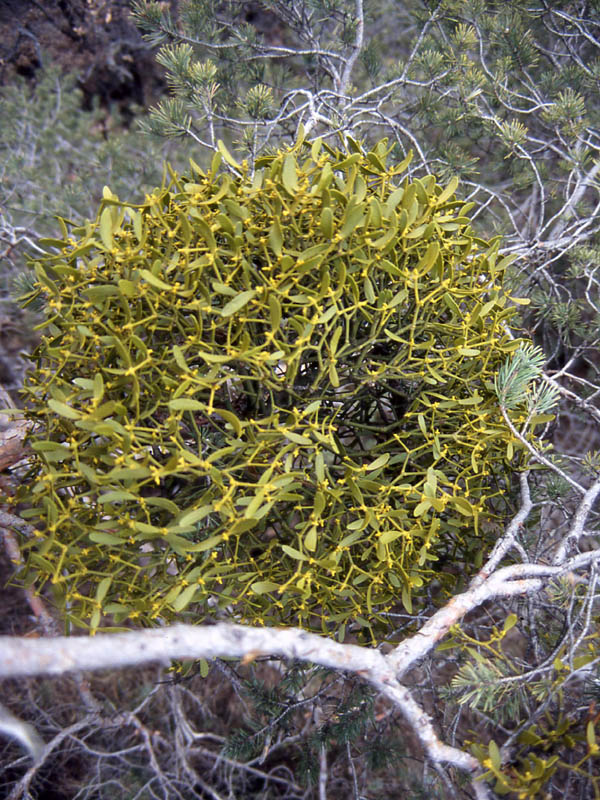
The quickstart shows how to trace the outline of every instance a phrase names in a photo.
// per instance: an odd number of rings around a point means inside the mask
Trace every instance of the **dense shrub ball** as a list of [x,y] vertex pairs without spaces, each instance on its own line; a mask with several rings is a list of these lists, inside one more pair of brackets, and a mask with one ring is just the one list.
[[430,581],[442,578],[449,563],[460,564],[464,573],[478,564],[489,543],[478,521],[490,498],[502,490],[505,465],[512,456],[513,440],[499,413],[493,389],[494,373],[518,343],[504,331],[512,309],[501,286],[506,261],[498,258],[498,241],[479,240],[470,228],[469,207],[455,198],[456,180],[443,189],[433,177],[405,178],[409,161],[389,167],[385,140],[368,153],[351,139],[343,152],[318,141],[259,159],[254,170],[236,163],[221,145],[228,172],[217,154],[208,173],[192,162],[192,177],[175,176],[138,206],[122,202],[106,190],[97,220],[75,229],[63,222],[64,239],[44,241],[50,255],[36,262],[37,294],[45,296],[44,334],[25,388],[27,414],[36,424],[31,471],[19,499],[28,504],[37,533],[28,543],[27,580],[52,583],[70,621],[90,628],[132,620],[231,618],[255,624],[294,624],[343,637],[350,624],[375,640],[390,631],[389,612],[411,608]]

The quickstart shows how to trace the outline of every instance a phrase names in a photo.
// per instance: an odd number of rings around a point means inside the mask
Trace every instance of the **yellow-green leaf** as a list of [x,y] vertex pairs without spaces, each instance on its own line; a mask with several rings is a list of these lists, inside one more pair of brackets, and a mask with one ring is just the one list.
[[101,240],[107,250],[112,251],[114,247],[113,232],[112,213],[111,209],[107,207],[101,212],[99,225]]
[[594,724],[592,720],[587,722],[586,733],[586,737],[590,750],[596,750],[596,739],[595,735]]
[[137,292],[137,286],[133,281],[122,279],[121,278],[118,282],[119,289],[124,296],[130,298],[135,297]]
[[94,531],[89,534],[90,540],[97,543],[101,544],[112,545],[123,545],[124,541],[122,538],[104,532],[98,531]]
[[405,531],[390,530],[385,531],[379,536],[378,541],[383,545],[388,544],[405,535]]
[[141,269],[140,272],[140,276],[143,277],[146,282],[159,289],[162,291],[170,291],[171,286],[160,279],[147,269]]
[[66,404],[54,399],[50,399],[48,402],[48,406],[54,411],[61,416],[70,419],[81,419],[81,413]]
[[287,439],[288,438],[291,442],[302,445],[308,445],[312,444],[311,439],[307,437],[285,429],[281,429],[281,431]]
[[287,545],[281,545],[281,549],[289,556],[294,559],[300,561],[307,561],[307,556],[306,556],[294,548]]
[[96,595],[96,601],[101,605],[106,595],[114,577],[110,576],[101,580],[97,586]]
[[242,169],[239,163],[235,160],[227,148],[223,141],[219,139],[217,143],[218,150],[228,164],[238,170]]
[[236,415],[228,410],[218,408],[220,409],[215,409],[215,412],[224,419],[226,423],[230,424],[237,437],[240,436],[242,432],[242,424]]
[[94,399],[98,402],[102,399],[104,392],[104,383],[102,375],[99,371],[94,377],[93,386],[93,393]]
[[187,372],[189,371],[189,367],[186,361],[182,351],[178,345],[174,345],[172,349],[174,358],[177,365],[183,370]]
[[170,409],[175,410],[201,411],[205,409],[205,405],[199,401],[189,398],[180,398],[169,401],[168,405]]
[[192,600],[199,587],[195,583],[186,587],[177,597],[172,604],[173,609],[178,612],[182,611]]
[[494,740],[490,740],[488,747],[489,756],[493,767],[497,770],[499,770],[501,766],[501,757],[499,749],[497,745]]
[[320,152],[323,144],[322,139],[319,137],[312,142],[311,149],[311,156],[313,161],[317,161]]
[[324,481],[325,477],[324,466],[324,461],[323,454],[319,451],[315,458],[315,471],[318,481],[320,482]]
[[283,237],[280,225],[278,220],[276,217],[271,226],[268,237],[269,244],[275,255],[280,256],[282,253]]
[[308,551],[313,552],[316,550],[317,540],[317,526],[312,526],[307,533],[304,538],[304,545]]
[[431,507],[431,502],[427,499],[423,499],[416,507],[413,513],[415,517],[419,517],[426,513]]
[[455,175],[450,181],[447,186],[440,194],[436,199],[436,204],[440,205],[446,202],[455,192],[458,186],[459,182],[458,178]]
[[398,204],[402,198],[404,194],[405,189],[403,187],[399,187],[392,192],[388,198],[385,205],[385,212],[388,217],[395,209]]
[[321,230],[323,234],[326,239],[331,239],[333,235],[333,213],[330,207],[326,207],[322,209],[320,224]]
[[205,505],[197,509],[194,509],[184,514],[181,518],[177,520],[177,527],[184,527],[191,526],[205,518],[213,509],[213,505]]
[[390,452],[381,455],[372,462],[365,467],[366,471],[372,471],[384,466],[389,461],[390,457]]
[[432,242],[428,247],[426,252],[417,265],[417,271],[428,271],[433,265],[438,257],[440,248],[438,242]]
[[281,306],[278,299],[274,294],[269,294],[269,307],[271,327],[273,332],[275,332],[279,329],[281,321],[282,315],[281,310]]
[[290,195],[294,195],[298,189],[296,166],[295,158],[292,154],[288,154],[283,158],[282,177],[283,186]]
[[110,503],[123,502],[127,500],[136,500],[136,495],[130,492],[126,491],[110,491],[100,496],[97,501],[100,504]]
[[514,627],[518,623],[518,618],[516,614],[513,613],[509,614],[504,623],[503,632],[506,633]]
[[271,581],[266,580],[253,583],[250,588],[256,594],[263,594],[276,591],[279,587],[278,584]]
[[326,505],[326,500],[324,495],[321,491],[317,491],[315,495],[314,502],[314,513],[316,517],[320,517]]
[[328,371],[329,375],[329,379],[333,387],[337,388],[340,384],[339,377],[335,365],[332,360],[329,365]]
[[225,305],[221,311],[222,317],[227,317],[232,315],[243,308],[256,294],[255,290],[247,290],[240,293]]
[[473,509],[469,501],[462,497],[454,497],[453,500],[454,505],[459,512],[465,516],[473,516]]

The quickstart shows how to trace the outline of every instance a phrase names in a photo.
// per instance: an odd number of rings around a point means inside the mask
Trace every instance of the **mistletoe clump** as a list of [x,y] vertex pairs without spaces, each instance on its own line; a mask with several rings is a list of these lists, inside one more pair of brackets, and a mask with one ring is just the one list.
[[488,544],[478,519],[506,483],[504,471],[517,445],[499,412],[493,382],[499,367],[519,344],[505,333],[512,310],[501,287],[507,260],[498,258],[498,241],[479,240],[470,228],[469,205],[455,198],[456,180],[443,189],[432,176],[410,180],[404,176],[410,159],[391,167],[385,140],[368,152],[349,138],[343,151],[317,141],[260,158],[253,169],[237,163],[222,144],[207,173],[191,161],[191,176],[171,175],[170,182],[137,206],[120,201],[107,189],[97,219],[75,229],[63,222],[63,238],[44,241],[49,254],[35,263],[37,286],[26,301],[43,294],[47,313],[25,390],[28,417],[36,423],[30,475],[20,494],[37,529],[28,544],[27,581],[51,582],[69,620],[94,630],[108,614],[117,625],[124,620],[202,619],[225,615],[254,624],[294,624],[342,637],[350,621],[377,640],[389,629],[387,614],[401,602],[408,611],[425,586],[441,577],[449,560],[466,568],[479,564]]

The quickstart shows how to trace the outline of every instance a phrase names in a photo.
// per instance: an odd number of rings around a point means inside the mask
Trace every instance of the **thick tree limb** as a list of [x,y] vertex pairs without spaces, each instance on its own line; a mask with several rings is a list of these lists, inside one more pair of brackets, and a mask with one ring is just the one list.
[[[600,552],[581,553],[567,560],[565,550],[558,564],[527,563],[497,568],[515,542],[518,532],[530,513],[532,506],[526,472],[521,477],[521,506],[467,591],[453,598],[429,619],[417,633],[403,642],[387,655],[375,649],[349,644],[344,644],[295,628],[255,628],[225,623],[208,626],[185,625],[88,637],[51,637],[39,639],[0,637],[0,677],[25,676],[120,668],[156,661],[227,658],[251,660],[259,656],[269,655],[309,662],[359,675],[390,700],[402,713],[418,738],[427,757],[435,764],[447,764],[468,771],[473,777],[472,787],[478,799],[488,797],[487,787],[475,778],[481,771],[479,761],[467,753],[440,741],[429,717],[399,678],[430,652],[463,616],[491,599],[530,593],[541,589],[548,579],[589,566],[600,558]],[[600,487],[600,483],[587,491],[575,516],[568,538],[580,536]],[[0,521],[15,528],[15,520],[11,517]]]
[[288,659],[306,661],[339,670],[356,673],[377,688],[400,709],[418,737],[427,756],[435,763],[446,763],[475,774],[480,768],[478,761],[467,753],[444,744],[439,740],[429,717],[415,700],[408,689],[397,681],[392,660],[377,650],[350,644],[342,644],[299,629],[253,628],[226,623],[210,626],[177,625],[172,627],[90,637],[58,637],[37,639],[10,637],[0,637],[0,677],[47,674],[56,675],[74,671],[120,668],[155,661],[163,662],[173,659],[190,659],[228,657],[250,660],[262,655],[277,655]]
[[175,659],[211,659],[223,657],[251,660],[260,655],[272,655],[315,663],[334,669],[357,672],[368,678],[375,673],[380,681],[392,681],[395,677],[380,651],[351,644],[340,644],[332,640],[296,628],[255,628],[226,623],[206,626],[180,625],[162,628],[93,636],[65,636],[35,639],[24,637],[0,637],[0,677],[66,674],[71,671],[122,668],[155,661],[164,662]]

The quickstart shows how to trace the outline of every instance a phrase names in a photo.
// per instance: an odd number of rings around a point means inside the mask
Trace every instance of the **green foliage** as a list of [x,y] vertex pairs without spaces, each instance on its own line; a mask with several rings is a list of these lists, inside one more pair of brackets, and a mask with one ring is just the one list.
[[544,789],[558,770],[563,769],[584,778],[597,797],[600,787],[596,760],[600,750],[596,742],[594,721],[589,720],[584,726],[583,734],[575,731],[575,721],[563,716],[555,718],[547,712],[543,723],[533,724],[519,734],[515,751],[510,764],[504,763],[502,752],[494,740],[490,741],[486,747],[477,743],[471,743],[471,750],[487,770],[481,777],[494,782],[494,792],[501,796],[510,795],[525,799],[542,797]]
[[496,380],[496,390],[501,404],[507,408],[514,408],[526,400],[531,382],[539,377],[545,360],[544,355],[540,348],[529,344],[519,347],[512,356],[499,370]]
[[508,409],[513,409],[522,404],[526,404],[529,415],[543,415],[551,411],[558,401],[559,393],[557,388],[548,383],[540,382],[545,357],[540,348],[530,344],[522,344],[501,367],[495,379],[495,386],[497,395],[502,406]]
[[457,703],[479,709],[503,724],[517,718],[522,709],[526,705],[527,697],[518,676],[514,675],[515,665],[503,650],[502,643],[506,636],[518,622],[516,614],[509,614],[501,630],[494,626],[488,641],[480,641],[470,636],[458,626],[453,629],[452,634],[438,649],[442,651],[452,648],[459,648],[459,652],[466,658],[452,679],[450,689],[445,689],[442,693],[446,699],[456,699]]
[[[187,0],[179,4],[176,23],[162,4],[145,0],[134,0],[131,13],[145,36],[153,45],[162,45],[156,58],[165,68],[172,99],[159,103],[141,124],[144,131],[166,136],[191,136],[197,143],[216,149],[218,135],[225,138],[225,130],[230,131],[254,156],[265,147],[266,123],[272,124],[275,117],[293,140],[297,125],[281,119],[281,103],[286,103],[287,83],[294,83],[311,62],[310,58],[296,57],[294,48],[285,48],[280,57],[270,61],[262,58],[269,48],[262,33],[243,20],[248,6],[238,1],[229,3],[222,9],[205,0]],[[351,33],[348,15],[331,10],[321,23],[323,30],[330,31],[340,41]],[[302,14],[302,20],[285,9],[284,14],[297,35],[304,39],[300,30],[312,13]],[[372,57],[366,67],[370,74],[377,70]],[[323,81],[316,71],[313,80]]]
[[507,259],[497,259],[498,245],[474,237],[464,204],[454,198],[455,182],[443,190],[432,177],[411,182],[398,178],[405,167],[387,168],[385,142],[365,154],[356,142],[346,153],[317,142],[259,160],[254,175],[222,151],[240,177],[217,173],[220,155],[206,174],[192,162],[194,179],[177,176],[138,207],[121,202],[107,189],[97,220],[39,243],[53,253],[34,263],[39,287],[25,299],[47,297],[47,317],[24,391],[28,416],[38,426],[31,440],[35,460],[19,497],[38,526],[36,543],[26,542],[28,580],[50,580],[70,620],[97,628],[103,612],[116,618],[170,619],[186,610],[195,621],[210,615],[209,596],[240,620],[257,624],[293,623],[342,637],[351,622],[379,637],[388,627],[386,615],[399,594],[410,611],[413,596],[440,574],[435,562],[449,555],[468,564],[479,563],[488,544],[477,523],[503,476],[512,437],[500,416],[493,387],[494,372],[519,342],[508,337],[504,325],[514,312],[500,286]]
[[[385,781],[385,772],[390,770],[410,781],[402,767],[406,749],[394,722],[387,714],[380,721],[375,712],[376,695],[369,687],[353,678],[345,678],[328,670],[304,665],[292,664],[285,667],[281,679],[267,684],[264,675],[253,669],[249,677],[236,676],[237,692],[247,712],[241,726],[231,730],[223,747],[224,755],[237,761],[260,757],[261,764],[268,758],[273,744],[279,749],[287,742],[286,763],[296,765],[299,780],[309,786],[319,779],[321,753],[326,754],[330,776],[348,768],[355,761],[361,764],[361,784],[374,792],[378,782]],[[315,724],[308,726],[306,721],[312,717]]]
[[[572,773],[599,793],[600,785],[596,760],[600,751],[596,744],[594,727],[598,719],[594,712],[597,689],[598,633],[579,634],[577,649],[570,649],[564,623],[575,613],[584,612],[588,600],[585,580],[576,585],[564,578],[550,584],[545,591],[549,604],[548,624],[538,626],[538,648],[542,643],[550,655],[536,668],[523,672],[521,659],[513,656],[520,651],[517,642],[527,633],[524,620],[509,614],[501,630],[494,626],[488,639],[481,640],[470,635],[461,627],[454,627],[451,638],[438,649],[458,648],[466,658],[451,681],[451,688],[443,692],[444,699],[484,711],[490,721],[510,729],[508,740],[502,749],[489,735],[471,738],[470,749],[487,771],[481,777],[493,782],[495,793],[525,798],[540,798],[550,786],[553,776]],[[497,729],[492,728],[491,736],[497,735]]]
[[165,149],[165,143],[149,137],[141,141],[138,131],[127,131],[115,111],[110,118],[102,109],[82,112],[82,92],[77,86],[77,74],[63,75],[58,67],[50,65],[40,74],[34,90],[21,80],[0,89],[0,165],[2,177],[2,204],[0,208],[0,265],[6,280],[5,292],[9,293],[12,277],[23,267],[26,252],[32,252],[38,237],[50,235],[56,230],[56,214],[79,223],[95,213],[105,184],[109,182],[116,192],[126,192],[136,201],[162,182],[163,160],[167,151],[173,164],[179,164],[177,154],[172,147]]

